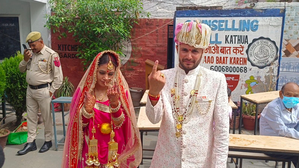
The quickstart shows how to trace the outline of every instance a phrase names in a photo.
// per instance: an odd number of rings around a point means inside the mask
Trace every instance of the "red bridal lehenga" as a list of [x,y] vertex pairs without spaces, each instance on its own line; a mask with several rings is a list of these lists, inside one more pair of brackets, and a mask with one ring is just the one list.
[[116,58],[119,66],[120,64],[119,56],[114,51],[105,51],[100,53],[96,56],[81,80],[73,96],[70,111],[70,119],[65,142],[62,168],[111,168],[115,167],[126,168],[131,168],[138,167],[141,161],[141,145],[139,131],[136,125],[136,120],[134,108],[132,103],[128,85],[120,70],[120,66],[116,67],[115,78],[120,94],[119,96],[121,104],[118,111],[123,122],[117,126],[112,122],[112,115],[109,108],[109,100],[103,102],[99,101],[95,103],[93,116],[84,115],[84,93],[94,89],[96,81],[96,72],[99,60],[104,53],[108,53]]

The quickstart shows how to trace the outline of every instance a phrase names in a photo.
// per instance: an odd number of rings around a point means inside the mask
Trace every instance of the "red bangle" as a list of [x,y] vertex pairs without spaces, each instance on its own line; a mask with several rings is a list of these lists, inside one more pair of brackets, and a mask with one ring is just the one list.
[[157,96],[152,95],[149,93],[148,92],[149,99],[153,101],[158,101],[160,97],[160,94],[156,95]]

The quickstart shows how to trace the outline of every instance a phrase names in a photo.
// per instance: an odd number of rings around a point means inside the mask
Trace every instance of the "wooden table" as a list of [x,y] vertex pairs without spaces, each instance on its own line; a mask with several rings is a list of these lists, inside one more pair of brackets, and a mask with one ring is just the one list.
[[238,109],[237,105],[230,99],[229,101],[229,105],[233,108],[231,109]]
[[[255,122],[254,131],[254,135],[256,135],[258,120],[257,121],[258,111],[258,105],[268,103],[275,99],[279,97],[279,91],[268,91],[270,92],[265,92],[257,93],[253,94],[241,95],[241,103],[240,112],[240,116],[242,116],[243,110],[242,112],[243,106],[243,100],[245,100],[252,103],[256,104]],[[243,117],[240,117],[239,128],[239,134],[241,134],[242,118]],[[233,129],[233,133],[235,133],[235,126]],[[236,118],[235,116],[234,118]]]
[[[149,90],[146,90],[143,95],[140,102],[140,106],[142,106],[146,105],[148,94]],[[230,99],[229,104],[232,108],[233,109],[238,109],[237,105]]]
[[256,152],[261,153],[278,154],[283,155],[298,156],[298,162],[297,167],[299,167],[299,140],[291,138],[286,137],[272,136],[252,135],[240,134],[230,134],[229,139],[229,150],[232,151]]
[[153,124],[151,123],[146,115],[146,108],[144,105],[142,108],[141,106],[138,117],[137,126],[138,127],[140,131],[155,131],[159,130],[160,126],[160,122],[156,124]]
[[[146,108],[144,105],[142,108],[141,106],[139,113],[137,123],[137,127],[139,128],[141,141],[142,149],[142,151],[154,151],[154,149],[147,149],[143,148],[143,133],[149,131],[159,131],[161,122],[157,123],[158,124],[153,124],[151,123],[146,115]],[[143,159],[151,159],[151,157],[144,157],[142,153],[142,160],[141,164],[143,164]]]
[[[54,130],[55,145],[55,149],[57,152],[57,148],[58,144],[64,144],[64,141],[66,133],[65,127],[65,123],[64,116],[67,114],[64,114],[64,103],[71,103],[72,99],[72,97],[60,97],[58,98],[57,98],[51,101],[52,111],[53,124]],[[57,141],[57,134],[56,129],[55,114],[54,103],[60,103],[62,108],[62,119],[63,129],[63,133],[64,137],[58,142]]]
[[[246,152],[265,153],[265,152],[275,154],[293,155],[298,156],[298,162],[299,160],[299,140],[285,137],[271,136],[254,135],[238,134],[230,134],[229,137],[229,150],[232,151],[242,151]],[[148,131],[159,131],[160,126],[161,122],[160,122],[156,124],[152,124],[149,120],[146,115],[146,108],[141,106],[140,110],[137,123],[137,127],[139,128],[141,137],[141,144],[144,151],[143,144],[143,132]],[[145,159],[147,158],[143,157],[141,158]]]
[[148,94],[149,90],[146,90],[143,95],[140,101],[140,106],[142,106],[146,105]]

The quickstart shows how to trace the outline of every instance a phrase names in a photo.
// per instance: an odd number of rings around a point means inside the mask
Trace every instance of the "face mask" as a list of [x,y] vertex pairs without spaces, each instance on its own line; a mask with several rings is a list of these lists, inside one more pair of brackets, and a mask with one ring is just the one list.
[[283,99],[282,100],[286,108],[292,108],[296,106],[299,102],[299,98],[297,97],[289,97],[283,96]]

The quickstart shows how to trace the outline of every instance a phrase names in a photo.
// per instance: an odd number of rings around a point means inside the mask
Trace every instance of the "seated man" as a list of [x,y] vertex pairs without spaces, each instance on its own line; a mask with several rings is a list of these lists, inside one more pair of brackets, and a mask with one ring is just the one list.
[[[261,114],[260,123],[260,134],[270,136],[282,136],[294,138],[299,139],[299,104],[298,106],[299,100],[299,85],[293,82],[289,82],[282,86],[281,90],[279,93],[280,97],[274,100],[267,105],[264,109]],[[274,155],[267,154],[274,157],[284,158],[291,160],[295,166],[297,165],[298,157],[296,156]]]

